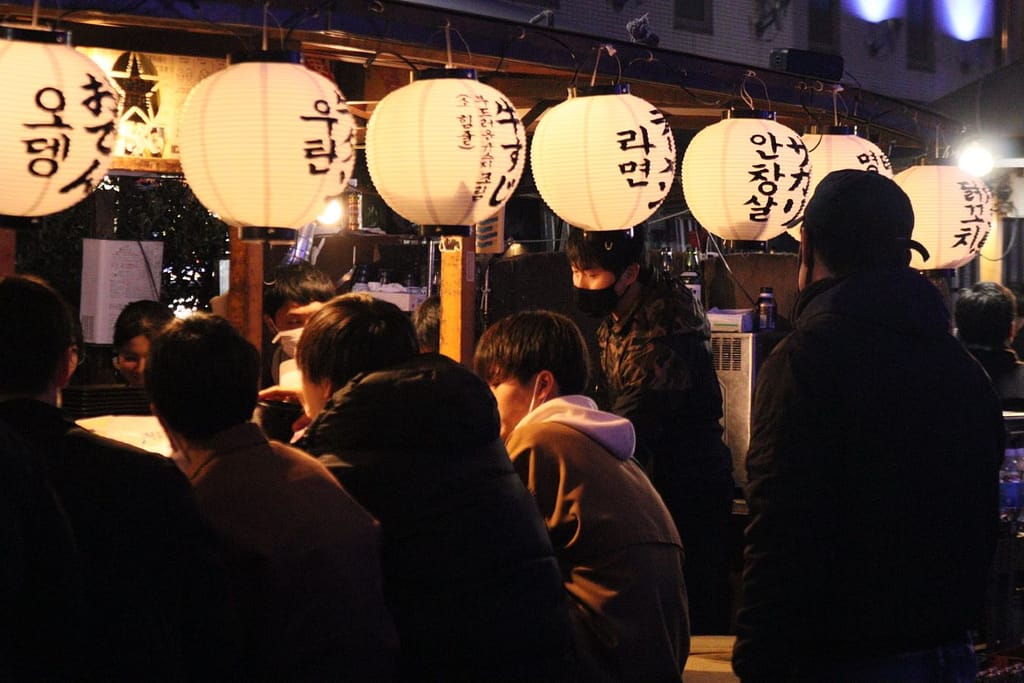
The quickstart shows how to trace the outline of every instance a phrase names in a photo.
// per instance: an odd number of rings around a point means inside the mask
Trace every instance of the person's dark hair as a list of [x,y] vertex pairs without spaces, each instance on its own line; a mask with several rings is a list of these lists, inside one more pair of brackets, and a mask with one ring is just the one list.
[[418,305],[413,314],[413,322],[419,347],[422,352],[438,352],[440,347],[440,327],[441,301],[439,295],[432,295]]
[[115,322],[113,336],[114,349],[118,350],[137,336],[143,336],[151,340],[169,323],[174,319],[174,315],[167,306],[157,301],[149,300],[137,300],[126,305],[119,314]]
[[1012,333],[1012,326],[1016,313],[1016,301],[1012,292],[1002,285],[994,282],[980,282],[969,288],[960,290],[953,310],[959,337],[966,344],[976,344],[1000,348],[1006,345]]
[[282,306],[289,302],[294,302],[303,306],[311,303],[329,301],[335,294],[335,285],[327,275],[307,261],[300,261],[280,266],[274,270],[272,279],[264,288],[262,309],[264,314],[273,317]]
[[43,280],[32,276],[12,275],[0,277],[0,319],[8,321],[8,329],[0,338],[0,393],[19,395],[36,395],[48,389],[69,347],[77,343],[73,310],[57,291]]
[[644,268],[647,264],[644,231],[640,226],[626,230],[606,231],[586,231],[573,227],[570,231],[565,243],[565,251],[570,265],[580,270],[598,268],[612,272],[617,278],[630,266],[635,263]]
[[259,353],[226,319],[211,314],[197,313],[187,318],[173,321],[153,340],[145,370],[145,388],[155,410],[170,427],[190,439],[208,438],[235,425],[249,421],[256,405],[260,372]]
[[1006,287],[1013,293],[1016,305],[1016,313],[1017,317],[1024,317],[1024,282],[1014,282],[1006,283]]
[[565,315],[556,312],[539,310],[515,313],[499,320],[486,330],[480,340],[474,355],[474,370],[488,385],[496,385],[513,378],[524,384],[542,370],[550,371],[558,383],[560,392],[567,395],[584,393],[590,373],[590,358],[583,335],[574,321]]
[[409,360],[420,353],[414,327],[408,315],[393,304],[365,294],[345,294],[332,299],[306,321],[296,352],[296,362],[305,379],[312,382],[330,381],[332,389],[338,390],[358,374],[385,369]]

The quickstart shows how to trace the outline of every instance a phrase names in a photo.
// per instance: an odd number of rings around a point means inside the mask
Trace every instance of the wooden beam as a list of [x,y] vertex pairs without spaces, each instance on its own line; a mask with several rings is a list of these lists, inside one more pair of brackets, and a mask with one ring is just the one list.
[[16,229],[0,228],[0,276],[13,275],[16,271]]
[[227,298],[227,319],[258,349],[262,349],[262,299],[263,277],[263,244],[243,241],[239,238],[239,229],[229,228],[229,239],[230,283]]
[[442,236],[441,241],[441,281],[440,285],[441,307],[440,334],[440,353],[467,366],[471,365],[475,341],[476,264],[475,255],[475,236]]

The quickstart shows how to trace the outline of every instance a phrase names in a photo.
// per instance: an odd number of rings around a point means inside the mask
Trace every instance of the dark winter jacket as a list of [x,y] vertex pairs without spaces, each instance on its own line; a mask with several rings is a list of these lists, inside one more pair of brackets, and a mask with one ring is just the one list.
[[733,668],[745,680],[796,680],[799,671],[853,659],[865,659],[936,646],[963,638],[980,613],[997,531],[998,477],[1004,438],[999,402],[984,372],[950,333],[949,314],[937,289],[918,273],[905,269],[864,273],[817,282],[802,293],[797,303],[796,328],[766,359],[757,380],[746,492],[751,514],[746,536],[743,600],[738,616]]
[[78,673],[78,679],[102,681],[168,681],[221,679],[233,669],[237,634],[231,614],[227,611],[225,575],[218,542],[198,511],[188,480],[169,459],[88,432],[63,417],[58,407],[25,398],[0,402],[0,420],[6,421],[44,463],[51,484],[65,512],[81,558],[83,595],[88,625],[87,660]]
[[979,361],[989,376],[1001,400],[1003,410],[1024,411],[1024,365],[1011,348],[1001,348],[979,347],[971,345],[965,345],[973,356]]
[[489,388],[471,372],[443,356],[429,354],[391,369],[357,377],[336,393],[308,429],[303,447],[323,460],[351,494],[381,522],[384,594],[399,632],[402,679],[418,681],[567,681],[572,658],[571,634],[558,565],[537,506],[513,468],[500,439],[497,408]]

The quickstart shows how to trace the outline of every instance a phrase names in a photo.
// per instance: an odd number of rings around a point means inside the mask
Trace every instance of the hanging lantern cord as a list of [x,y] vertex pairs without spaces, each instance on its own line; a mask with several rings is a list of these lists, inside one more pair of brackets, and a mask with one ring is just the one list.
[[[620,83],[622,78],[622,66],[621,61],[617,55],[617,51],[611,44],[602,44],[597,49],[597,53],[594,66],[591,77],[590,82],[591,87],[595,86],[600,59],[602,51],[606,53],[611,57],[615,59],[617,66],[617,77],[614,84]],[[575,75],[574,82],[575,84]]]
[[446,19],[442,28],[445,37],[446,53],[446,63],[445,68],[450,69],[455,68],[453,57],[452,42],[452,33],[458,36],[469,57],[470,65],[473,61],[473,55],[468,44],[460,32],[452,27],[450,20]]
[[757,76],[756,72],[748,69],[745,73],[740,85],[740,96],[743,101],[751,110],[755,109],[753,98],[747,90],[747,85],[748,81],[753,80],[757,81],[763,89],[768,110],[772,109],[771,100],[765,82]]

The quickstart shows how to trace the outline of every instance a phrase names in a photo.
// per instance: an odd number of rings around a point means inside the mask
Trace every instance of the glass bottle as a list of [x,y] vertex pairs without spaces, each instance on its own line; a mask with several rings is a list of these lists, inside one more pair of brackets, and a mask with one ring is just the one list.
[[700,258],[696,230],[690,230],[687,234],[687,243],[680,272],[680,278],[686,287],[692,292],[695,299],[703,305],[702,291],[703,279],[703,266]]
[[769,286],[765,286],[760,288],[758,300],[758,330],[774,330],[776,323],[776,302],[774,297],[773,288]]

